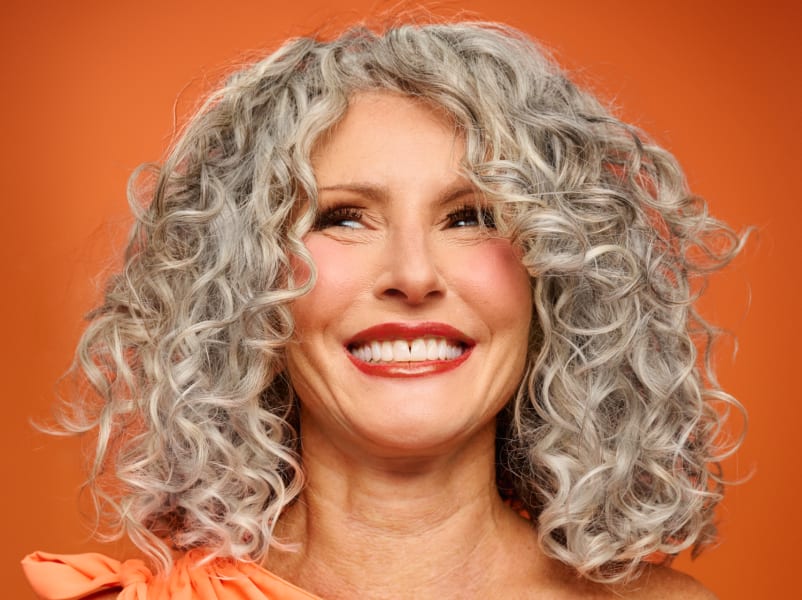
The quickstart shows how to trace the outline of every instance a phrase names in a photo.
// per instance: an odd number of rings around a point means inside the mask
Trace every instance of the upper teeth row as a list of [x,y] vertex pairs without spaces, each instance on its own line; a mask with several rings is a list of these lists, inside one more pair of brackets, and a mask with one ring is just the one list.
[[377,341],[362,344],[350,348],[350,352],[359,359],[366,362],[412,362],[430,360],[450,360],[459,357],[464,351],[462,346],[454,342],[450,342],[443,338],[419,338],[411,340]]

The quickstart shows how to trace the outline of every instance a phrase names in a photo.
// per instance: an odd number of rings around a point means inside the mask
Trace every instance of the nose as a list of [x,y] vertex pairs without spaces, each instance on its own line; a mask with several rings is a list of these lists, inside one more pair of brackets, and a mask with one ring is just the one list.
[[445,294],[445,282],[436,260],[431,241],[423,227],[406,227],[389,231],[385,241],[381,271],[376,279],[375,292],[379,298],[400,300],[408,304],[418,305]]

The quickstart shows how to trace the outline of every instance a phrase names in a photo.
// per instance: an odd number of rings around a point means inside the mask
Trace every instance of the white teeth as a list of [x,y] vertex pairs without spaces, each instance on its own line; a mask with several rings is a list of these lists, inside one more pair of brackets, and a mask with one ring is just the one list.
[[428,360],[453,360],[464,354],[465,348],[456,342],[450,342],[443,338],[417,338],[412,340],[374,341],[364,343],[350,348],[350,352],[357,358],[365,362],[420,362]]
[[439,345],[436,339],[431,338],[426,341],[426,356],[427,360],[438,360],[438,349]]
[[422,361],[426,360],[427,355],[426,348],[426,342],[422,339],[414,339],[410,347],[410,353],[412,361]]
[[409,362],[411,358],[410,348],[407,342],[403,340],[397,340],[392,343],[393,357],[393,361]]
[[369,345],[371,351],[372,359],[377,360],[382,356],[382,348],[380,342],[376,341],[372,341]]

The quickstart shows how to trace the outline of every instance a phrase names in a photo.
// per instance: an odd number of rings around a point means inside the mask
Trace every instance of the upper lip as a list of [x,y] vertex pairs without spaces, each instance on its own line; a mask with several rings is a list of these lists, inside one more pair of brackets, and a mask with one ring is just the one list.
[[409,340],[426,337],[440,337],[469,346],[475,345],[475,341],[466,334],[447,324],[436,322],[422,322],[418,323],[400,322],[388,322],[369,327],[357,333],[346,342],[346,346],[374,341]]

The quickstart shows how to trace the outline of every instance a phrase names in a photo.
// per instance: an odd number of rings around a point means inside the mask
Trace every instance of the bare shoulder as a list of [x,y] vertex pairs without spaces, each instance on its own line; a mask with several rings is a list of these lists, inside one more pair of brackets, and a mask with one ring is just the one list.
[[629,584],[622,589],[615,590],[616,594],[625,599],[640,600],[716,600],[717,596],[691,576],[664,566],[649,566],[637,580]]
[[539,580],[537,584],[531,584],[530,590],[537,589],[539,595],[523,594],[514,597],[526,597],[595,600],[718,600],[714,594],[691,576],[665,566],[657,565],[646,565],[638,578],[626,584],[610,585],[592,581],[581,577],[571,568],[554,560],[549,560],[549,578]]

